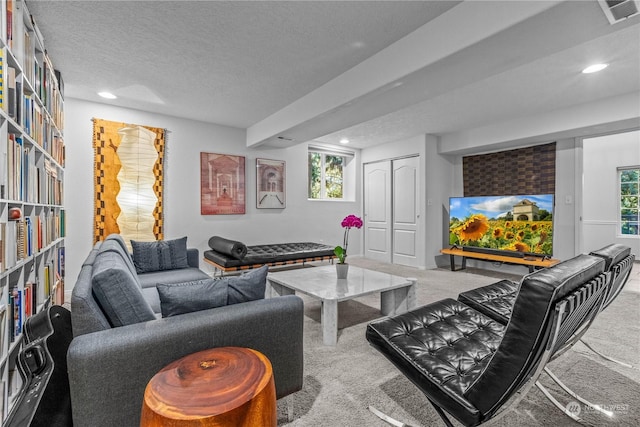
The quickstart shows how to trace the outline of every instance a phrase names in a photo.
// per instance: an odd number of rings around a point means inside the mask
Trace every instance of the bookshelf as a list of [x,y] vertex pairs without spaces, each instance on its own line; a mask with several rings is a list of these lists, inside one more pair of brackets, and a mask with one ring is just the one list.
[[63,202],[64,164],[65,160],[63,136],[64,118],[62,77],[54,68],[45,48],[42,36],[24,0],[0,0],[0,415],[4,422],[21,387],[21,380],[15,365],[16,357],[21,348],[22,328],[27,318],[53,304],[64,303],[65,213]]

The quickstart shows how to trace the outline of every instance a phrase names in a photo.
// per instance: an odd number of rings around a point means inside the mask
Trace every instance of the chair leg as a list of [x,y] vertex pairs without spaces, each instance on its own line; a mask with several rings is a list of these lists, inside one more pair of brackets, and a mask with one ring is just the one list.
[[615,359],[603,354],[596,350],[584,340],[580,339],[580,343],[581,342],[588,348],[597,355],[604,359],[615,363],[628,368],[637,369],[632,365]]
[[393,426],[398,427],[411,427],[409,425],[399,421],[385,414],[372,406],[369,406],[368,408],[370,412],[371,412],[384,421]]
[[[368,409],[377,416],[384,421],[395,427],[412,427],[411,425],[404,423],[393,418],[389,416],[378,410],[372,406],[369,406]],[[454,427],[450,420],[448,418],[443,410],[429,399],[427,399],[431,404],[443,421],[447,427]]]
[[539,381],[536,381],[535,384],[538,389],[540,389],[547,399],[566,415],[570,418],[579,423],[582,424],[581,419],[574,413],[567,410],[566,406],[563,406]]
[[609,417],[613,417],[613,412],[607,410],[596,404],[591,403],[577,394],[567,386],[549,369],[546,366],[544,369],[548,376],[557,384],[568,394],[577,400],[595,410]]

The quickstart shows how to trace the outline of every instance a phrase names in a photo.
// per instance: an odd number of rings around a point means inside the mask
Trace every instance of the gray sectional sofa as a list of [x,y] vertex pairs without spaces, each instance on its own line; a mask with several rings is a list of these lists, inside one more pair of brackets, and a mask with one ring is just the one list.
[[[302,334],[303,330],[303,305],[300,297],[292,296],[263,299],[162,318],[156,283],[181,283],[210,278],[198,268],[199,256],[197,249],[187,249],[187,267],[138,274],[132,258],[120,235],[111,235],[104,241],[96,244],[86,259],[72,292],[71,311],[74,338],[69,349],[67,361],[71,394],[74,426],[138,426],[145,387],[153,375],[172,361],[189,354],[209,348],[227,346],[249,347],[264,353],[272,363],[277,397],[281,398],[302,388],[303,366]],[[111,292],[117,302],[109,306],[100,292]]]

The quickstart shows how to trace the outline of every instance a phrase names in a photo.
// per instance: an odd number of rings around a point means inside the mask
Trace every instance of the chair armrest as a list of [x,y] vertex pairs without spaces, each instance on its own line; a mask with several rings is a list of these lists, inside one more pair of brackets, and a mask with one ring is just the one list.
[[189,354],[209,348],[228,346],[248,347],[260,351],[268,357],[273,367],[277,398],[283,397],[302,388],[303,374],[303,302],[298,296],[283,296],[186,314],[87,334],[74,338],[69,348],[67,361],[72,402],[74,427],[91,426],[138,425],[146,384],[156,373],[171,362]]
[[190,268],[191,267],[199,268],[199,250],[196,248],[188,248],[187,251],[187,262]]

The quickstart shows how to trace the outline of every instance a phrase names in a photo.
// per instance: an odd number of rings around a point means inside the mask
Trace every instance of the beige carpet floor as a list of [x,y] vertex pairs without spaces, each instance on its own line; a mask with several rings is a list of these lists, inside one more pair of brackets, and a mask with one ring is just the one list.
[[[370,405],[411,426],[443,426],[442,421],[418,389],[378,352],[369,346],[365,338],[366,323],[382,316],[379,310],[379,296],[368,296],[339,304],[338,346],[330,347],[322,345],[319,301],[303,296],[305,306],[304,333],[305,369],[303,389],[290,397],[294,411],[292,420],[287,420],[285,400],[278,401],[278,425],[283,426],[382,426],[388,425],[366,409]],[[580,343],[552,363],[551,368],[563,381],[583,397],[612,409],[615,415],[609,419],[580,405],[581,415],[586,425],[601,426],[640,426],[640,307],[640,293],[625,289],[611,306],[601,314],[583,338],[597,349],[633,364],[635,368],[626,368],[601,359]],[[471,269],[454,272],[444,269],[424,270],[379,263],[354,257],[349,260],[351,264],[418,279],[417,296],[419,305],[450,297],[455,299],[460,292],[491,283],[503,278],[520,279],[512,274]],[[517,407],[498,422],[497,426],[578,426],[552,405],[539,390],[533,388],[524,398]],[[543,376],[540,381],[551,390],[564,405],[575,400],[563,394],[549,378]],[[640,264],[635,264],[630,289],[638,289],[636,281],[640,278]]]

